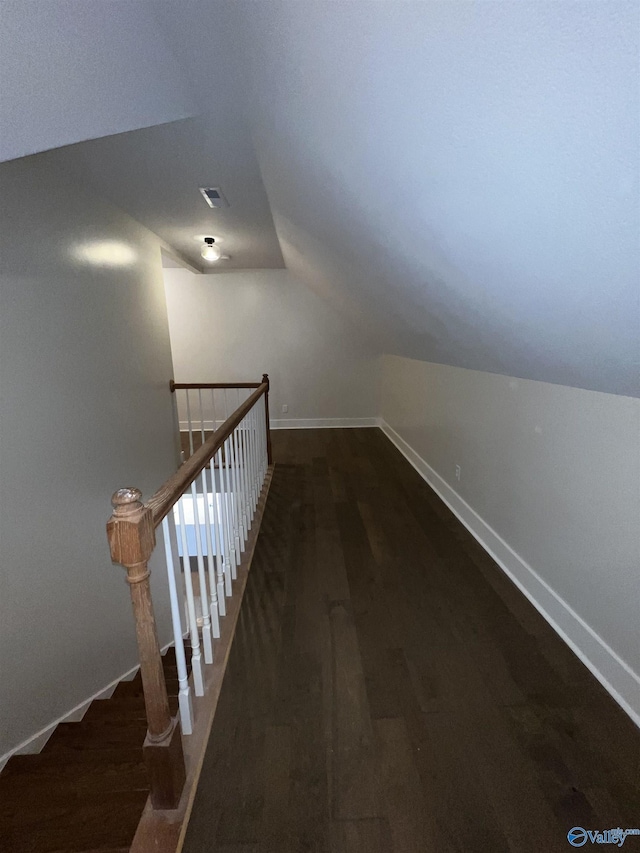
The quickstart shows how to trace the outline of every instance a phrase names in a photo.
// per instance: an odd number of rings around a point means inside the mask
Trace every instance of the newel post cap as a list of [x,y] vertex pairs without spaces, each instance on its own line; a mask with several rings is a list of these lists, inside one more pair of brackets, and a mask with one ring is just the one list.
[[114,510],[114,515],[119,517],[132,514],[136,512],[143,506],[142,499],[142,492],[138,489],[134,487],[126,487],[117,490],[112,496],[111,503]]
[[262,377],[262,382],[265,383],[269,384],[269,377],[267,373],[264,373]]
[[144,506],[141,490],[131,487],[118,489],[112,496],[113,513],[107,524],[107,533],[112,561],[128,568],[146,563],[150,557],[155,546],[155,533],[152,508]]

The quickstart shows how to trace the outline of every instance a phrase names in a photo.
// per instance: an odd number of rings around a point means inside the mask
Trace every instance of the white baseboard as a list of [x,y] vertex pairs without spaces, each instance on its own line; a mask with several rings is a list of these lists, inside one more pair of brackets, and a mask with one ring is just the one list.
[[502,538],[387,422],[381,419],[381,429],[468,530],[517,586],[637,725],[640,726],[640,677],[548,584],[538,573],[515,552]]
[[[0,773],[12,755],[38,754],[42,750],[60,723],[81,721],[89,707],[94,700],[109,699],[120,682],[133,680],[139,668],[139,664],[132,668],[111,682],[105,687],[74,707],[70,710],[0,757]],[[169,643],[161,649],[163,655],[173,643]]]
[[309,419],[270,419],[270,425],[271,429],[307,429],[330,428],[351,428],[374,427],[379,426],[380,422],[379,418],[375,417],[370,417],[366,418],[331,418]]

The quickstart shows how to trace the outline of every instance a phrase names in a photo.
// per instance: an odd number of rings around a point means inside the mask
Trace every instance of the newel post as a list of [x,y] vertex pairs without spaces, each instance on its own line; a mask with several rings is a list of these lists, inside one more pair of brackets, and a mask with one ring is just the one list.
[[265,393],[265,407],[266,429],[266,439],[267,449],[268,465],[272,465],[272,456],[271,435],[270,428],[269,405],[269,388],[270,386],[268,374],[263,374],[262,380],[267,386]]
[[155,546],[155,534],[152,509],[143,505],[141,492],[133,487],[117,490],[112,498],[113,514],[107,524],[107,533],[112,561],[121,565],[126,569],[133,607],[148,728],[143,750],[150,776],[151,800],[155,809],[175,809],[178,805],[185,779],[185,769],[180,730],[176,718],[171,718],[150,589],[148,562]]

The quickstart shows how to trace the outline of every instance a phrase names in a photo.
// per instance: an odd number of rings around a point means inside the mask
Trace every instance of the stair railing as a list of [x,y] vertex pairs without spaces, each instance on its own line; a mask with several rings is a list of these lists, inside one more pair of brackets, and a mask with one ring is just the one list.
[[[118,490],[112,497],[113,514],[106,526],[112,561],[126,568],[133,608],[148,728],[143,751],[149,774],[152,806],[156,809],[177,809],[186,779],[181,734],[188,735],[193,731],[192,687],[196,696],[204,695],[204,668],[214,662],[215,640],[220,637],[220,619],[226,615],[226,601],[233,593],[233,586],[272,458],[269,422],[269,379],[265,373],[260,383],[179,384],[171,381],[171,392],[185,392],[185,399],[178,404],[178,412],[185,412],[189,457],[145,504],[138,489],[129,487]],[[178,695],[179,717],[171,716],[151,595],[148,563],[156,545],[156,528],[162,528],[170,597],[179,689]],[[192,685],[188,677],[184,635],[190,640]],[[195,419],[190,395],[197,395],[198,405]],[[209,407],[203,393],[211,398]]]

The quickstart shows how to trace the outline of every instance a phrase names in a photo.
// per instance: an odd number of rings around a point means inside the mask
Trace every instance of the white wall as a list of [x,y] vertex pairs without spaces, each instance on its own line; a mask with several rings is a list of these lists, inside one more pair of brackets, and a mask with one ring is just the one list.
[[[378,358],[373,346],[343,317],[286,270],[251,271],[199,276],[184,270],[164,269],[175,378],[178,382],[258,381],[265,372],[269,374],[271,383],[271,416],[276,425],[293,425],[292,421],[343,419],[351,422],[377,416],[377,376]],[[282,413],[282,404],[288,405],[288,413]]]
[[[573,645],[609,685],[640,724],[640,635],[637,630],[640,578],[640,400],[385,355],[382,361],[382,414],[387,432],[565,635]],[[461,480],[455,480],[455,465],[461,465]]]
[[[128,217],[89,195],[51,167],[49,154],[0,165],[0,242],[1,246],[0,345],[0,755],[13,748],[138,663],[129,593],[123,569],[110,563],[105,530],[113,490],[126,485],[139,486],[148,497],[175,468],[172,402],[168,387],[172,370],[158,240]],[[169,641],[168,597],[160,574],[153,577],[162,641]]]

